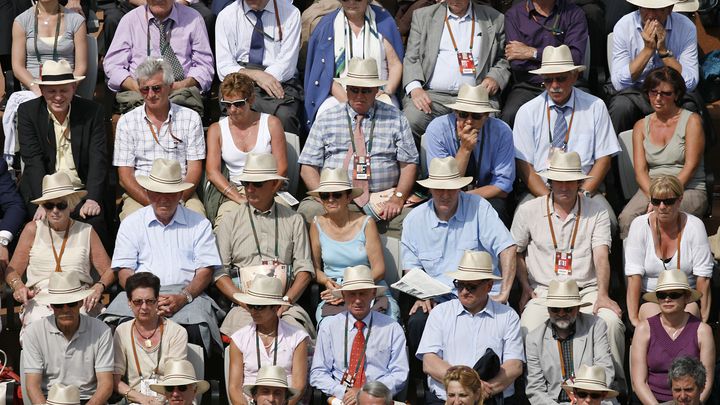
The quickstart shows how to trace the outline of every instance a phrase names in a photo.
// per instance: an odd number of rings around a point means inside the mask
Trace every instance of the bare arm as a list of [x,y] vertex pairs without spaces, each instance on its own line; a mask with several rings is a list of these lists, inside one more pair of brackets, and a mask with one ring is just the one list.
[[12,45],[11,49],[12,59],[12,68],[14,76],[22,83],[22,85],[31,90],[38,96],[41,94],[38,86],[33,84],[33,77],[26,67],[26,32],[18,22],[13,22],[12,31]]
[[518,280],[522,290],[521,297],[518,308],[521,314],[527,303],[530,299],[535,298],[534,292],[529,282],[529,279],[525,257],[526,257],[526,252],[516,252],[516,272]]
[[76,76],[83,76],[86,74],[88,62],[87,41],[87,35],[86,24],[81,24],[77,31],[73,35],[75,57],[73,75]]
[[627,277],[627,289],[626,296],[628,316],[630,321],[633,326],[637,327],[639,323],[640,294],[642,279],[640,275],[632,275]]
[[107,401],[111,395],[113,391],[113,374],[110,372],[96,372],[97,386],[95,392],[88,401],[86,405],[103,405],[107,404]]
[[312,190],[316,189],[319,185],[320,179],[320,168],[316,167],[317,166],[302,165],[300,169],[300,174],[308,190]]
[[611,156],[603,156],[603,157],[596,159],[591,169],[588,174],[591,178],[585,180],[582,185],[582,188],[594,195],[598,188],[603,182],[611,166]]
[[292,387],[298,390],[299,394],[295,399],[288,402],[288,405],[296,405],[302,399],[305,387],[307,383],[308,375],[308,339],[304,339],[294,350],[292,362]]
[[384,279],[386,270],[385,267],[381,241],[379,235],[375,221],[370,218],[365,229],[366,245],[366,250],[372,271],[373,280],[377,282]]
[[121,185],[127,194],[134,200],[144,206],[150,205],[150,202],[145,189],[140,186],[135,177],[135,171],[134,167],[126,166],[119,166],[118,169],[119,180]]
[[601,245],[592,249],[593,261],[595,268],[597,282],[598,294],[593,312],[597,314],[600,308],[606,308],[611,310],[616,313],[618,317],[623,313],[617,303],[609,297],[610,266],[609,263],[609,247],[606,245]]
[[[280,120],[276,117],[271,115],[268,120],[268,124],[271,140],[271,152],[277,162],[278,175],[287,176],[288,170],[287,155],[286,157],[287,149],[284,129]],[[293,170],[297,170],[294,167]]]
[[701,403],[706,403],[712,391],[714,379],[715,361],[715,354],[716,352],[713,335],[711,328],[707,324],[703,323],[698,327],[698,343],[700,347],[700,360],[705,367],[707,375],[705,387],[700,396]]
[[649,387],[647,380],[648,375],[647,362],[647,353],[650,334],[648,321],[643,321],[636,329],[633,339],[633,343],[630,348],[631,363],[631,368],[630,372],[631,376],[632,388],[640,400],[645,405],[654,405],[658,403]]
[[333,82],[331,89],[331,95],[337,99],[338,101],[342,103],[347,102],[347,94],[344,88],[338,83],[334,81]]
[[236,304],[241,306],[247,310],[246,304],[236,301],[233,295],[241,292],[239,288],[234,284],[230,276],[223,276],[216,280],[215,285],[220,291],[224,296]]
[[400,174],[396,188],[396,191],[402,192],[406,199],[412,190],[417,176],[417,165],[413,163],[399,162]]
[[196,188],[200,181],[202,175],[203,167],[203,162],[200,160],[187,160],[187,172],[184,181],[190,183],[196,186],[183,191],[183,195],[182,196],[184,202],[190,199],[196,191]]
[[32,404],[45,404],[46,400],[41,388],[42,376],[41,374],[31,373],[25,373],[25,381],[27,393]]
[[531,194],[537,197],[549,194],[550,191],[540,176],[539,177],[530,163],[516,158],[516,165],[520,178],[527,186]]
[[118,282],[123,289],[125,288],[125,284],[128,278],[134,274],[136,272],[132,269],[128,268],[121,268],[118,272]]
[[644,143],[644,120],[640,119],[634,126],[632,135],[633,151],[633,162],[636,180],[640,188],[646,196],[649,196],[649,187],[650,183],[649,170],[645,154]]
[[141,394],[122,381],[122,375],[118,374],[113,374],[114,391],[118,394],[124,397],[127,392],[127,398],[132,402],[142,404],[146,404],[153,400],[149,397]]
[[229,390],[230,402],[235,405],[248,405],[242,388],[244,380],[244,356],[234,342],[230,344],[230,353],[229,380],[234,382],[228,386]]
[[506,389],[510,385],[523,373],[523,364],[521,360],[514,359],[505,361],[500,367],[499,373],[493,378],[486,382],[491,394],[494,395],[502,394],[502,391]]
[[451,366],[448,362],[441,358],[435,353],[427,353],[423,355],[422,363],[423,365],[423,372],[428,375],[432,378],[440,382],[442,382],[447,370]]
[[383,43],[385,50],[386,57],[388,65],[388,82],[385,86],[383,91],[391,96],[396,92],[398,87],[401,83],[403,68],[402,62],[392,46],[387,39],[383,38]]
[[705,147],[705,138],[701,121],[698,114],[693,113],[689,119],[687,124],[685,136],[686,141],[685,162],[683,167],[677,176],[684,188],[694,176],[696,170],[699,165],[703,155]]
[[504,303],[508,301],[510,292],[514,281],[517,267],[516,253],[517,249],[516,245],[511,245],[502,251],[499,256],[500,260],[502,280],[501,291],[498,295],[491,297],[493,300]]
[[711,295],[712,291],[710,287],[711,283],[711,279],[707,277],[697,277],[696,282],[696,286],[698,291],[702,293],[702,296],[700,302],[700,311],[703,322],[708,322],[711,306]]
[[232,184],[222,175],[221,168],[222,157],[221,156],[222,140],[219,123],[212,123],[208,130],[206,143],[207,147],[206,160],[206,175],[208,180],[227,198],[239,204],[247,200],[238,192],[236,187]]
[[495,198],[506,198],[508,194],[504,191],[494,185],[487,185],[485,186],[479,187],[475,189],[468,191],[469,194],[473,194],[478,195],[486,199]]

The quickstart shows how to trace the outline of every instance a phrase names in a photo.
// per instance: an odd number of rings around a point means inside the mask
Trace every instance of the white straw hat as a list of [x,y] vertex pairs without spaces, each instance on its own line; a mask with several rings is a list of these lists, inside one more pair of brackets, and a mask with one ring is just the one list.
[[75,190],[67,173],[61,171],[43,177],[42,186],[42,196],[30,202],[40,205],[44,202],[68,196],[75,195],[81,198],[88,194],[86,190]]
[[577,152],[565,152],[558,150],[553,153],[547,170],[536,173],[540,176],[555,181],[576,181],[583,180],[593,177],[583,174],[580,157]]
[[35,84],[48,86],[49,85],[60,85],[78,82],[83,80],[86,76],[73,76],[73,69],[67,60],[61,59],[57,61],[50,60],[43,63],[39,80],[34,80]]
[[581,302],[578,285],[574,280],[570,279],[565,281],[551,280],[548,287],[548,291],[545,299],[540,303],[547,307],[562,308],[583,307],[591,305],[591,302]]
[[455,157],[445,157],[443,158],[435,158],[430,162],[428,179],[422,180],[418,180],[417,183],[429,189],[442,189],[451,190],[460,189],[466,186],[472,182],[473,178],[469,176],[464,178],[460,173]]
[[678,3],[678,0],[626,0],[630,3],[638,7],[653,9],[658,9],[668,7]]
[[351,58],[348,64],[347,76],[343,78],[335,78],[334,80],[339,83],[346,86],[365,87],[380,87],[386,85],[387,81],[379,79],[377,61],[373,58],[359,59],[361,58]]
[[587,68],[582,65],[574,65],[571,52],[567,45],[561,45],[557,47],[548,46],[544,48],[542,55],[542,60],[541,67],[535,70],[531,70],[529,73],[540,75],[549,74],[553,74],[569,72],[576,70],[580,72],[585,70]]
[[478,113],[491,113],[500,112],[500,110],[493,108],[490,103],[488,93],[484,86],[480,85],[476,86],[471,86],[467,84],[464,84],[460,87],[458,95],[454,103],[448,104],[445,107],[455,110]]
[[81,282],[79,273],[75,271],[61,271],[59,272],[54,272],[50,275],[48,289],[40,292],[36,297],[36,301],[43,304],[63,304],[77,302],[82,300],[91,295],[93,291],[85,288]]
[[680,0],[675,3],[673,9],[674,12],[689,13],[694,12],[698,10],[700,5],[698,0]]
[[154,160],[149,176],[137,176],[136,180],[142,187],[150,191],[161,193],[174,193],[181,192],[194,187],[194,184],[187,182],[183,182],[180,163],[178,161],[160,158]]
[[493,263],[491,255],[484,251],[477,251],[465,250],[458,267],[457,271],[447,272],[446,275],[456,280],[469,281],[477,281],[489,279],[494,280],[499,280],[502,278],[493,274]]
[[80,393],[78,387],[71,385],[64,385],[60,383],[55,383],[49,388],[46,404],[49,405],[80,405]]
[[325,168],[321,171],[319,187],[306,193],[309,195],[319,197],[320,193],[338,192],[351,190],[351,198],[353,199],[359,196],[364,192],[360,187],[353,187],[348,178],[348,175],[346,170],[342,168]]
[[[234,299],[243,303],[253,305],[278,305],[289,306],[290,304],[282,300],[283,294],[283,288],[281,280],[274,277],[269,277],[263,274],[257,274],[251,282],[247,292],[243,293],[235,293],[233,296]],[[251,266],[252,267],[260,267],[267,268],[267,265]]]
[[580,367],[575,376],[571,381],[567,382],[562,385],[563,388],[571,388],[597,392],[606,392],[606,398],[612,398],[617,396],[619,392],[608,388],[606,380],[606,371],[600,366],[589,366],[583,363]]
[[698,300],[702,297],[702,293],[690,287],[686,274],[682,271],[678,269],[672,269],[668,270],[662,271],[658,277],[655,291],[646,293],[642,297],[647,301],[657,303],[659,302],[655,293],[659,291],[684,290],[690,293],[690,297],[687,302],[694,302]]
[[[278,174],[277,163],[274,155],[267,153],[249,153],[247,156],[246,163],[242,173],[236,177],[238,181],[259,182],[273,180],[287,180],[287,178],[283,177]],[[297,168],[291,168],[291,170],[297,170]]]
[[252,388],[262,386],[271,387],[278,387],[287,389],[290,394],[288,400],[295,398],[299,395],[299,391],[296,389],[288,386],[286,372],[281,366],[265,365],[258,370],[257,376],[254,384],[244,384],[243,389],[244,393],[249,396],[252,396]]
[[164,387],[169,386],[176,386],[193,384],[197,384],[197,393],[198,395],[202,394],[208,390],[210,386],[208,382],[204,380],[198,380],[193,366],[188,360],[184,360],[168,359],[165,363],[164,369],[165,373],[159,382],[155,384],[150,384],[150,389],[155,392],[164,395],[166,392]]
[[358,266],[348,267],[344,270],[342,287],[332,291],[333,296],[338,297],[342,297],[342,291],[351,291],[367,289],[376,289],[376,296],[381,296],[387,289],[387,287],[375,285],[370,268],[364,265],[360,265]]

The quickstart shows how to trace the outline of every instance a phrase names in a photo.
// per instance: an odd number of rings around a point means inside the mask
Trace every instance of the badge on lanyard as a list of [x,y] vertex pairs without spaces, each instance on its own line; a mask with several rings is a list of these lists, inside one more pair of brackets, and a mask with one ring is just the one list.
[[466,75],[475,75],[476,70],[473,58],[471,52],[458,52],[457,56],[460,72],[461,74]]
[[262,259],[261,262],[262,265],[270,266],[274,269],[274,273],[273,277],[276,277],[276,274],[280,273],[281,274],[285,274],[287,271],[287,265],[280,261],[280,260],[276,258],[272,260],[264,259]]
[[555,271],[556,275],[561,276],[572,276],[572,252],[556,251],[555,258]]
[[353,388],[356,377],[347,370],[343,373],[343,375],[341,381],[341,385],[343,385],[348,388]]
[[353,179],[358,180],[369,180],[371,177],[371,172],[370,163],[371,159],[370,155],[361,156],[353,155]]
[[138,391],[143,395],[153,397],[159,397],[160,395],[154,391],[151,390],[150,387],[151,384],[158,384],[158,376],[154,373],[147,378],[141,377],[139,386]]

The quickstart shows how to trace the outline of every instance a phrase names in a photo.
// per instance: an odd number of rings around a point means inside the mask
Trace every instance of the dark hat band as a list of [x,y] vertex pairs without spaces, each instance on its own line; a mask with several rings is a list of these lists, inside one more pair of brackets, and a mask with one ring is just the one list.
[[166,184],[179,184],[183,181],[182,180],[181,178],[175,179],[163,179],[155,176],[151,173],[148,177],[149,177],[149,179],[157,183]]
[[41,75],[41,79],[43,82],[48,81],[58,81],[71,80],[75,80],[75,78],[72,73],[66,73],[68,74],[47,75]]

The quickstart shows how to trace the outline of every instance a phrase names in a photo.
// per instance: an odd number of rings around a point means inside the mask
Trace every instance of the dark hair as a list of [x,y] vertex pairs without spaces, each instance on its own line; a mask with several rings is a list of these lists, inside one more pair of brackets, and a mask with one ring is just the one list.
[[643,84],[643,91],[647,94],[662,83],[667,83],[671,85],[675,94],[675,98],[674,100],[676,105],[680,106],[680,100],[682,100],[687,90],[684,79],[678,71],[673,68],[667,66],[663,66],[652,70],[647,76]]
[[126,280],[125,289],[127,296],[128,300],[132,300],[132,293],[135,289],[140,288],[152,288],[156,299],[159,295],[160,287],[160,279],[152,273],[146,272],[137,272],[132,275]]
[[695,382],[700,392],[705,388],[706,378],[706,370],[703,364],[697,359],[689,356],[687,357],[679,357],[674,359],[668,371],[668,381],[671,387],[673,380],[687,376],[691,377]]
[[248,76],[242,73],[235,72],[226,76],[220,85],[219,91],[220,89],[221,98],[229,94],[234,94],[250,99],[254,93],[254,81]]

